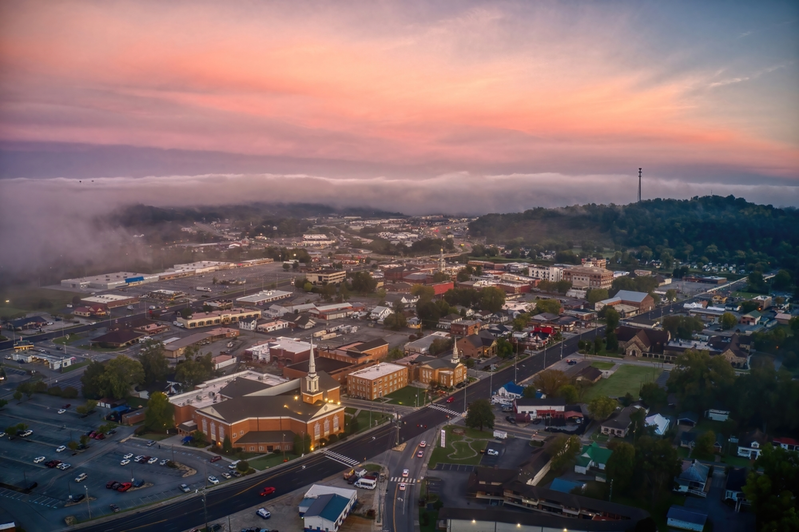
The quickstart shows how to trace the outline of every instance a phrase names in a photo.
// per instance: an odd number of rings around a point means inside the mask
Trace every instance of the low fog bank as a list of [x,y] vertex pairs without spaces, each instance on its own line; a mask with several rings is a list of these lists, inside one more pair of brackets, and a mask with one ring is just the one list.
[[[316,176],[262,174],[175,176],[133,178],[43,179],[0,179],[0,272],[16,273],[61,260],[80,262],[99,259],[129,236],[123,229],[96,223],[98,219],[125,205],[139,203],[156,206],[218,205],[250,202],[317,203],[340,207],[367,207],[415,215],[433,213],[476,215],[492,212],[516,212],[539,206],[552,207],[589,203],[630,203],[636,199],[638,177],[606,175],[567,176],[558,174],[473,175],[465,172],[444,174],[428,180],[410,180],[379,177],[368,179],[334,179]],[[794,186],[693,183],[668,179],[644,178],[643,198],[687,198],[712,194],[741,196],[750,201],[777,206],[799,206],[799,187]]]

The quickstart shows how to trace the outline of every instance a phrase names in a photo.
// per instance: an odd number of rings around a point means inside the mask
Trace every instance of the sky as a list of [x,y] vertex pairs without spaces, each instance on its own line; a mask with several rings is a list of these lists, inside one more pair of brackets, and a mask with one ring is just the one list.
[[636,199],[638,167],[644,168],[644,198],[728,194],[779,206],[799,206],[799,3],[792,1],[494,1],[202,2],[4,0],[0,12],[0,224],[18,223],[31,208],[77,218],[84,211],[101,212],[133,200],[157,205],[276,200],[370,206],[413,214],[444,211],[456,214],[476,214],[592,202],[626,204]]

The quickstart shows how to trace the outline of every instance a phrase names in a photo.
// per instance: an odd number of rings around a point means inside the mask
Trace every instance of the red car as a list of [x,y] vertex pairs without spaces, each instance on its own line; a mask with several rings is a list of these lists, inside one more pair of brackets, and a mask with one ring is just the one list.
[[129,490],[132,486],[132,483],[129,482],[125,482],[120,485],[117,489],[118,492],[125,492]]
[[446,401],[446,403],[450,403],[454,402],[455,398],[454,396],[450,396]]
[[210,459],[210,462],[216,462],[220,460],[221,460],[221,456],[215,456]]
[[276,488],[272,487],[265,487],[260,494],[262,496],[267,496],[272,494],[276,492]]

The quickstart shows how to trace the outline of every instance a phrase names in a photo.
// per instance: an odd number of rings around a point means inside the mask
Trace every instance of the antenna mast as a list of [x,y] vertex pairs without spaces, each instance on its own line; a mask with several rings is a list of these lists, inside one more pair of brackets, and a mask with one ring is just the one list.
[[642,168],[639,168],[638,173],[639,180],[638,187],[638,194],[637,201],[640,203],[642,200]]

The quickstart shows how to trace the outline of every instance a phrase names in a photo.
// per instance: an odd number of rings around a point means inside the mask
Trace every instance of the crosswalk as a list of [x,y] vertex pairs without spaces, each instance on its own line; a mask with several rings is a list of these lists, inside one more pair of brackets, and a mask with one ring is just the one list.
[[421,481],[414,478],[403,477],[399,476],[401,477],[392,477],[389,479],[393,482],[403,483],[408,484],[414,484]]
[[429,407],[446,413],[452,416],[461,416],[463,412],[457,412],[455,411],[439,405],[437,404],[430,404]]
[[330,459],[343,464],[347,466],[352,467],[357,466],[360,462],[351,458],[335,452],[326,449],[322,451],[323,455]]

